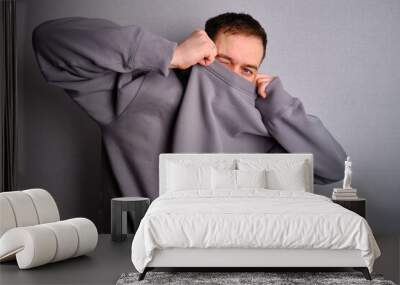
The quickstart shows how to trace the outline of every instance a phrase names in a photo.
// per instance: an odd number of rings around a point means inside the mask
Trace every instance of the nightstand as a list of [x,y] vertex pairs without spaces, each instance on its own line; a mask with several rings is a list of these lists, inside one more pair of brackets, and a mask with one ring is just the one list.
[[351,200],[340,200],[332,199],[333,202],[338,204],[345,208],[354,212],[358,214],[364,218],[366,218],[366,199],[362,198],[357,198],[359,199]]
[[121,197],[119,198],[113,198],[111,201],[111,233],[112,241],[124,241],[127,237],[127,212],[131,213],[133,217],[134,229],[134,234],[139,226],[141,220],[145,214],[150,204],[150,199],[143,197]]

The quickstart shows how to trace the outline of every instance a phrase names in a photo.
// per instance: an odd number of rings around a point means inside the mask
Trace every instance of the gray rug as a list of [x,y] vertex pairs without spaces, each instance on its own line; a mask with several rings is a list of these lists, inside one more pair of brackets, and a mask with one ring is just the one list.
[[151,271],[146,274],[145,280],[137,281],[139,273],[123,273],[115,285],[151,284],[155,284],[159,285],[168,284],[174,285],[195,284],[211,284],[215,285],[220,284],[227,285],[238,284],[242,285],[251,284],[291,285],[292,284],[330,284],[328,285],[363,284],[396,285],[392,281],[384,280],[382,275],[372,274],[373,281],[366,280],[360,272],[159,272]]

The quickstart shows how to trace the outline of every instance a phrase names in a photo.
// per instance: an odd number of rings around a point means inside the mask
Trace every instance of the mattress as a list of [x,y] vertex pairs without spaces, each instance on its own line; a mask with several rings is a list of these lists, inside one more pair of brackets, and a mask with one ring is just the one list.
[[153,259],[155,249],[180,248],[232,248],[309,249],[337,249],[359,250],[368,269],[372,272],[374,260],[381,254],[367,221],[364,218],[334,203],[327,197],[311,193],[297,191],[257,189],[226,190],[215,192],[202,190],[191,190],[168,192],[154,200],[140,224],[133,240],[131,255],[133,264],[138,271],[142,273],[146,265]]

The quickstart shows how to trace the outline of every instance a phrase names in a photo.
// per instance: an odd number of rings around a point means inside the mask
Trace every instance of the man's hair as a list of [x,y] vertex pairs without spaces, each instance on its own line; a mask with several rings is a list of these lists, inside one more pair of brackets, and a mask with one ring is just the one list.
[[267,35],[264,29],[257,20],[255,20],[250,14],[241,13],[227,12],[208,19],[205,24],[205,30],[208,36],[214,41],[217,34],[220,31],[224,33],[237,34],[235,33],[256,36],[262,40],[263,48],[263,55],[261,61],[264,59],[266,51],[267,41]]

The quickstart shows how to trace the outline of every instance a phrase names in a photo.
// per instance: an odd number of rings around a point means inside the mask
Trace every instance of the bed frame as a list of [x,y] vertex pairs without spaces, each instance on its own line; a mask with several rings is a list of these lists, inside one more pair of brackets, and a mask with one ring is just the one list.
[[[190,248],[169,248],[167,249],[157,249],[154,253],[153,259],[148,264],[143,273],[139,274],[139,280],[143,279],[148,271],[156,269],[176,268],[177,269],[202,269],[208,271],[212,271],[222,269],[232,271],[264,271],[267,269],[284,269],[288,271],[295,269],[321,269],[352,268],[362,272],[367,281],[372,279],[359,250],[340,250],[318,249],[268,249],[240,248],[212,248],[208,249]],[[266,153],[260,154],[252,153],[248,154],[242,153],[229,154],[225,153],[165,153],[159,155],[159,194],[165,193],[166,165],[167,160],[206,160],[210,161],[217,160],[226,160],[242,158],[267,159],[272,161],[281,159],[298,160],[305,160],[308,164],[308,186],[306,191],[313,193],[313,155],[308,153],[294,154],[274,154]]]

